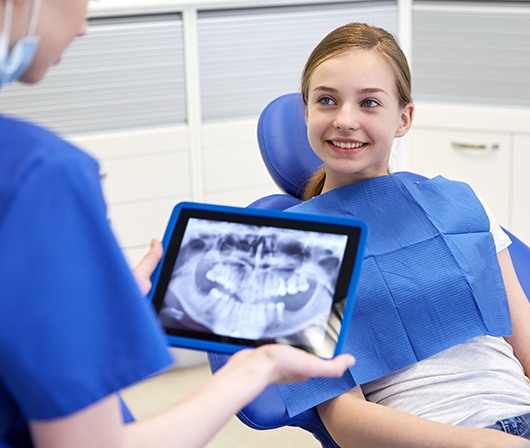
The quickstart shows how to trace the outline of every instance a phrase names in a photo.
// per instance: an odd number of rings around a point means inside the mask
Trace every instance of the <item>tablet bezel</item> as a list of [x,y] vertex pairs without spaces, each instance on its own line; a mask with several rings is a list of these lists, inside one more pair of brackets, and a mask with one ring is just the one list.
[[[347,235],[347,242],[344,254],[352,253],[352,257],[343,256],[329,318],[328,324],[338,303],[343,302],[343,315],[335,347],[332,353],[328,350],[326,354],[322,354],[322,350],[306,345],[290,344],[325,358],[330,358],[342,352],[346,328],[350,322],[355,299],[355,292],[359,277],[366,243],[367,225],[364,221],[358,219],[298,213],[265,209],[232,207],[191,202],[181,202],[174,207],[163,239],[164,255],[152,276],[152,288],[148,296],[157,316],[164,304],[166,293],[189,218],[194,218],[253,225],[340,234]],[[170,346],[230,354],[245,348],[254,348],[264,344],[278,342],[278,339],[262,339],[256,340],[230,337],[207,332],[162,327]]]

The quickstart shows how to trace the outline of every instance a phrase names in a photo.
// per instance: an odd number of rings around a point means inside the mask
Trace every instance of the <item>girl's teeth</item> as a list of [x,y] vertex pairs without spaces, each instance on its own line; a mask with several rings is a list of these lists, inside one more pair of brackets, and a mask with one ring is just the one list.
[[360,147],[364,144],[362,143],[348,143],[338,142],[332,141],[333,145],[334,145],[342,149],[355,149]]

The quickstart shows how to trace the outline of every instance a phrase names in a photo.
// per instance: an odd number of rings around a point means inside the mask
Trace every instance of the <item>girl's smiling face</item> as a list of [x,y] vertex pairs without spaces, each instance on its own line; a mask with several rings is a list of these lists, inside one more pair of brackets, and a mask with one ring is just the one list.
[[412,123],[413,105],[400,106],[397,94],[395,76],[389,65],[372,50],[351,50],[331,57],[316,67],[310,79],[307,100],[306,118],[309,141],[313,149],[325,165],[326,177],[323,192],[362,180],[387,174],[389,158],[394,138],[404,136]]

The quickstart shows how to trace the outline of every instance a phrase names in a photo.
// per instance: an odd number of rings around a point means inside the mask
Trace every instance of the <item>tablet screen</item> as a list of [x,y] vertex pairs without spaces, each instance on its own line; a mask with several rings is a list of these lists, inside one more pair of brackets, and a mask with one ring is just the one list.
[[176,207],[165,238],[166,253],[154,289],[152,300],[160,322],[170,342],[176,345],[213,351],[230,352],[245,347],[252,347],[273,342],[290,344],[323,357],[331,357],[336,353],[348,296],[352,301],[359,260],[363,227],[357,221],[324,222],[312,215],[308,216],[293,213],[185,203]]

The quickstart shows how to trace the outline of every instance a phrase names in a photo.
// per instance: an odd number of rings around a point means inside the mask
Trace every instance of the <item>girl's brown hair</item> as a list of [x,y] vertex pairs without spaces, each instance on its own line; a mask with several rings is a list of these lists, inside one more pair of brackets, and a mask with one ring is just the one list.
[[[412,103],[411,74],[407,59],[393,35],[383,29],[362,23],[350,23],[332,31],[314,48],[305,65],[302,75],[301,90],[303,100],[307,107],[310,80],[314,71],[321,63],[338,54],[353,50],[374,50],[389,66],[395,75],[397,93],[400,107]],[[307,181],[302,200],[307,200],[321,193],[325,180],[325,172],[323,167]]]

